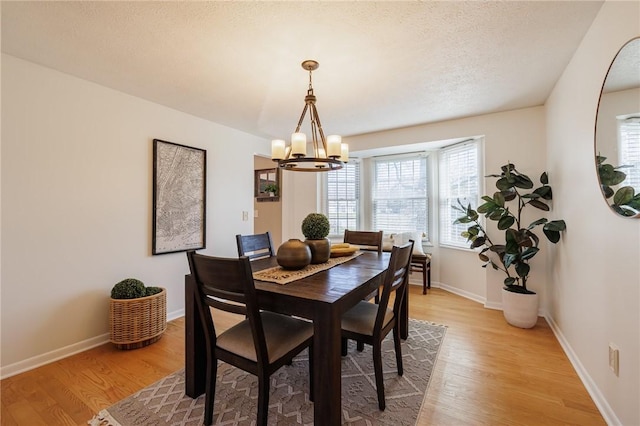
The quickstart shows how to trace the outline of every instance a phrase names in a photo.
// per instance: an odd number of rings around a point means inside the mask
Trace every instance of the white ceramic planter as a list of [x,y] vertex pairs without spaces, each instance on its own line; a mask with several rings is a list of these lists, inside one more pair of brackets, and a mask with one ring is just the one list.
[[524,294],[512,292],[502,289],[502,295],[503,313],[505,318],[508,323],[516,327],[523,328],[531,328],[535,326],[538,318],[538,294]]

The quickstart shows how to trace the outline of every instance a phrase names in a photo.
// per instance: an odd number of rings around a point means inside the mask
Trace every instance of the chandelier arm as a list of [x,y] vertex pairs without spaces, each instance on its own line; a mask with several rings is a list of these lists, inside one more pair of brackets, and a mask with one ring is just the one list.
[[326,140],[322,127],[317,110],[315,104],[312,104],[311,109],[312,107],[312,113],[314,117],[315,115],[315,120],[317,124],[318,132],[319,132],[321,141],[325,152],[327,152]]
[[322,143],[322,147],[324,150],[326,156],[327,150],[327,140],[324,135],[324,131],[322,129],[322,123],[320,123],[320,116],[318,115],[318,111],[315,104],[311,104],[311,117],[315,117],[315,121],[317,126],[317,130],[320,135],[320,140]]
[[309,104],[307,103],[306,102],[295,130],[295,133],[298,133],[300,129],[307,112]]
[[[320,157],[318,141],[318,136],[316,123],[312,117],[311,122],[311,132],[313,147],[313,149],[315,157]],[[313,110],[311,116],[313,117]]]

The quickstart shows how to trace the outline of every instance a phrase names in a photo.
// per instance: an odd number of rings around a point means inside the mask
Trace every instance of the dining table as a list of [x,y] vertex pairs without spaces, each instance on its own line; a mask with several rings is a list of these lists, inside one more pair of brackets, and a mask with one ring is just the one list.
[[[345,262],[286,284],[254,280],[259,304],[261,309],[313,320],[314,330],[313,344],[314,358],[314,425],[341,425],[341,315],[382,285],[385,272],[389,263],[390,253],[384,252],[362,251]],[[185,275],[185,394],[195,399],[205,391],[206,353],[204,329],[198,315],[196,304],[196,283],[191,275]],[[277,266],[276,256],[251,261],[251,267],[254,272]],[[400,320],[401,338],[406,339],[408,332],[408,300],[404,297]]]

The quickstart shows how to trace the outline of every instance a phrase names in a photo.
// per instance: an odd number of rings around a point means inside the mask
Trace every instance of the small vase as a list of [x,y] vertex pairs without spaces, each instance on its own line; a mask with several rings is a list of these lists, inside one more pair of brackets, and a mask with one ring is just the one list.
[[308,265],[311,261],[311,251],[308,245],[298,239],[290,239],[285,242],[278,248],[276,258],[279,265],[286,269],[293,270],[301,269]]
[[306,239],[305,242],[309,247],[311,251],[311,264],[318,264],[327,262],[330,257],[331,252],[330,251],[331,245],[329,239],[324,238],[322,239]]

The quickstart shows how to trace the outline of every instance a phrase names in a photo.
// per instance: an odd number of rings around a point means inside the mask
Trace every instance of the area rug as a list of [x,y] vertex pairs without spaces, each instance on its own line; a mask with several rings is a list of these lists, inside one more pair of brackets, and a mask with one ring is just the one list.
[[[398,376],[391,333],[383,343],[383,368],[386,402],[385,412],[378,409],[371,347],[366,344],[363,352],[357,352],[354,342],[350,341],[347,357],[342,357],[342,423],[350,425],[415,425],[447,327],[410,318],[408,339],[402,342],[404,376]],[[184,426],[202,425],[204,412],[204,394],[195,400],[185,395],[184,390],[185,385],[184,370],[174,373],[102,411],[87,423],[93,426],[155,426],[159,425]],[[309,401],[308,361],[307,353],[303,352],[291,365],[283,367],[271,376],[269,407],[269,425],[313,425],[313,402]],[[224,363],[219,362],[214,408],[214,425],[254,425],[257,411],[257,377]]]

